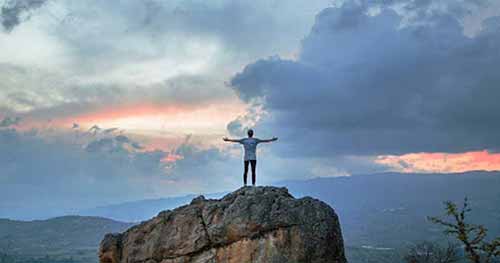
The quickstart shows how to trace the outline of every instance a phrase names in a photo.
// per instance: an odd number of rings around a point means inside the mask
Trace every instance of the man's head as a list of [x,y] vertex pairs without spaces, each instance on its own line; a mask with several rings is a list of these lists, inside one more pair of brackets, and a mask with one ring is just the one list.
[[248,137],[253,137],[254,132],[252,131],[254,130],[250,129],[247,131]]

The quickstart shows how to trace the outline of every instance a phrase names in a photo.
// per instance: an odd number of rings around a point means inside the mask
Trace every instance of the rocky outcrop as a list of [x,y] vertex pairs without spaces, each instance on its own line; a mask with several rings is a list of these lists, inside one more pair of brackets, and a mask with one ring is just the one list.
[[141,223],[120,234],[107,234],[101,244],[99,255],[101,263],[173,263],[196,262],[225,262],[230,263],[259,262],[277,263],[294,262],[346,262],[341,231],[337,215],[331,207],[321,201],[308,197],[296,199],[285,188],[267,187],[244,187],[217,200],[207,200],[202,196],[196,198],[189,204],[170,211],[163,211],[150,220]]

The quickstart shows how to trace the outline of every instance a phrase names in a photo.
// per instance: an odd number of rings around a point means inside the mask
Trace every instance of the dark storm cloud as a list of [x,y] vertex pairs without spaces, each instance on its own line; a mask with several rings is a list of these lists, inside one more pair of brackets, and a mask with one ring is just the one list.
[[0,15],[1,21],[4,28],[7,32],[12,31],[15,27],[21,23],[21,16],[22,14],[41,7],[48,0],[7,0],[1,8]]
[[439,151],[456,152],[481,149],[500,150],[500,140],[497,135],[500,131],[500,104],[496,102],[500,95],[500,76],[497,70],[500,65],[500,28],[493,18],[484,22],[484,29],[473,38],[465,37],[456,13],[445,10],[433,14],[430,24],[427,16],[414,18],[413,22],[401,27],[402,17],[386,7],[376,16],[367,15],[365,8],[352,4],[347,4],[339,8],[327,8],[317,15],[316,22],[309,35],[303,40],[301,52],[297,61],[274,58],[260,60],[247,66],[231,80],[231,84],[242,100],[251,102],[258,98],[264,98],[263,106],[274,118],[261,121],[259,127],[273,129],[284,143],[279,145],[282,155],[369,154],[397,154],[422,151],[431,152]]
[[0,182],[0,206],[11,206],[16,207],[16,211],[0,211],[0,217],[9,217],[28,218],[32,216],[39,217],[58,215],[80,207],[89,207],[111,202],[119,202],[143,198],[154,193],[153,189],[155,184],[164,176],[164,168],[161,159],[165,157],[166,152],[158,151],[138,151],[127,149],[126,144],[134,143],[131,139],[112,137],[96,138],[85,147],[77,143],[69,143],[60,136],[55,140],[43,138],[35,132],[21,132],[14,129],[0,129],[0,167],[1,171]]

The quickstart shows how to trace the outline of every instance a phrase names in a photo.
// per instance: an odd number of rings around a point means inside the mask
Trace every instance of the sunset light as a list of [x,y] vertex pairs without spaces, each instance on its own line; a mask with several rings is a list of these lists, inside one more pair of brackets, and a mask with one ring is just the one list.
[[395,171],[409,173],[459,173],[469,171],[500,171],[500,153],[495,153],[484,150],[485,151],[479,151],[460,153],[412,153],[398,156],[396,155],[390,155],[380,156],[376,158],[376,163],[386,165]]
[[498,262],[500,253],[500,0],[75,0],[0,0],[0,263],[156,263],[165,262],[230,263],[309,262],[334,263],[409,263]]
[[204,105],[204,107],[195,107],[187,105],[170,106],[140,105],[126,106],[114,108],[104,109],[97,112],[52,121],[58,125],[69,127],[72,123],[77,123],[84,127],[89,128],[95,125],[104,128],[111,128],[115,127],[129,132],[138,133],[144,133],[148,134],[166,132],[182,134],[199,133],[212,133],[223,134],[225,130],[225,124],[240,115],[244,114],[246,105],[239,103],[225,103],[219,104]]

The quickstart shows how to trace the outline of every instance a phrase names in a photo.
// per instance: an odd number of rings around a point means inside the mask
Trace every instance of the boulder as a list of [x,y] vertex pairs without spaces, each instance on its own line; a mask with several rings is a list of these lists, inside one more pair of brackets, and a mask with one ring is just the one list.
[[338,217],[333,209],[322,201],[308,197],[295,199],[286,188],[268,187],[244,187],[217,200],[208,200],[201,196],[196,198],[189,204],[175,209],[161,212],[155,217],[139,224],[120,234],[109,234],[102,240],[99,253],[100,263],[146,263],[225,262],[230,263],[259,262],[273,263],[298,262],[346,262],[340,225]]

